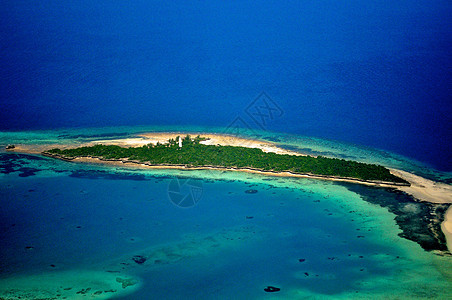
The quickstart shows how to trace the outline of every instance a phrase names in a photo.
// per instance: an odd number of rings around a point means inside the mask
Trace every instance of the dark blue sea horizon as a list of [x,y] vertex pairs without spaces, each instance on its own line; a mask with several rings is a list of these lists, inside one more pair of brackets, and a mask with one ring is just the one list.
[[[452,80],[451,38],[452,6],[446,1],[381,1],[377,2],[349,1],[309,1],[282,3],[274,1],[229,3],[222,1],[203,3],[140,1],[128,3],[93,0],[85,3],[74,1],[15,1],[5,0],[0,13],[0,131],[58,128],[133,125],[228,126],[239,116],[252,128],[338,140],[392,151],[425,162],[442,171],[452,171],[452,105],[450,89]],[[247,113],[256,108],[255,100],[264,90],[279,110],[265,122]]]

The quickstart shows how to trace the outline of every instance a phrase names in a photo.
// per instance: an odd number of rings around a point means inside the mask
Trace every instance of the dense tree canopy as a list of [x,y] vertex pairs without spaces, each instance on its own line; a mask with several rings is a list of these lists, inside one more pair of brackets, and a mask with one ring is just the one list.
[[294,173],[346,177],[367,180],[377,180],[400,183],[407,183],[406,181],[391,174],[388,169],[382,166],[334,158],[289,155],[264,152],[260,149],[234,146],[204,145],[200,143],[204,138],[198,136],[193,139],[188,136],[182,138],[182,149],[178,144],[179,137],[169,140],[169,143],[163,144],[158,143],[154,145],[150,144],[139,147],[123,147],[112,145],[99,145],[62,150],[57,148],[47,151],[47,153],[60,155],[68,158],[75,157],[93,156],[108,159],[126,159],[153,164],[161,164],[182,165],[194,167],[205,166],[211,166],[241,168],[251,168],[266,171],[288,171]]

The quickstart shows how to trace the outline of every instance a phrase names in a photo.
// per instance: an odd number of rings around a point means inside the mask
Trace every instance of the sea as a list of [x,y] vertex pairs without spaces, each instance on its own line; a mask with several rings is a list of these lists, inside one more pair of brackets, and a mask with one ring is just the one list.
[[237,172],[134,169],[59,161],[37,155],[14,153],[3,150],[7,144],[79,144],[87,141],[133,137],[145,132],[210,133],[230,134],[273,142],[283,148],[304,153],[374,163],[405,170],[439,182],[452,184],[452,114],[451,5],[446,1],[278,1],[203,2],[171,1],[17,1],[3,0],[0,12],[0,249],[0,299],[348,299],[450,299],[452,295],[452,262],[449,256],[438,255],[405,238],[390,209],[366,200],[370,195],[385,202],[403,198],[407,212],[424,203],[387,189],[359,188],[328,181],[265,176]]

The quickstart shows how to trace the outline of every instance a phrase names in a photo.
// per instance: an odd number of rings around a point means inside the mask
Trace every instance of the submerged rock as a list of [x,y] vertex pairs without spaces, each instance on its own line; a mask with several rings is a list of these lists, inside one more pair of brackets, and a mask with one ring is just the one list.
[[258,192],[258,190],[252,189],[248,189],[250,190],[246,190],[245,193],[250,194],[254,194]]
[[132,286],[138,283],[138,281],[132,278],[124,278],[117,277],[116,280],[117,282],[122,284],[122,288],[124,289],[129,286]]
[[264,288],[264,291],[267,292],[276,292],[280,291],[280,288],[275,287],[271,286],[267,286],[268,287]]
[[80,289],[82,290],[76,292],[76,294],[79,294],[84,295],[88,293],[91,289],[92,288],[88,288],[84,289]]
[[145,257],[138,255],[135,256],[131,259],[136,262],[138,264],[144,264],[142,263],[146,262],[147,259]]

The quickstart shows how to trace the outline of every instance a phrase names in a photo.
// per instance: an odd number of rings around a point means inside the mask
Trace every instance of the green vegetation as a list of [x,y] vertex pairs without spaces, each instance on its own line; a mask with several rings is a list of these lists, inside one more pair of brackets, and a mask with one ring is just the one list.
[[191,167],[210,166],[240,168],[250,168],[274,172],[288,171],[294,173],[346,177],[364,180],[376,180],[399,183],[409,183],[404,180],[391,174],[388,169],[382,166],[334,158],[287,155],[263,152],[262,149],[231,146],[209,145],[199,144],[204,138],[198,136],[193,139],[188,135],[182,139],[182,149],[178,144],[178,138],[169,140],[168,144],[146,145],[139,147],[131,147],[127,148],[111,145],[99,145],[61,150],[57,148],[46,152],[50,154],[57,154],[67,158],[93,156],[105,159],[126,159],[158,165],[162,164],[169,165],[183,165]]

